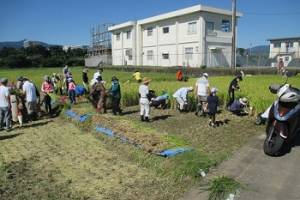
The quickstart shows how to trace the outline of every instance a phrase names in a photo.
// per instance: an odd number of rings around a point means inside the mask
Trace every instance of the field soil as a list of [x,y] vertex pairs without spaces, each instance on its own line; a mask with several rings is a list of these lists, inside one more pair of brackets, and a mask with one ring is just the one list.
[[[160,167],[171,165],[176,170],[175,160],[181,158],[180,162],[184,162],[185,154],[168,159],[153,155],[132,146],[98,136],[73,124],[61,118],[55,118],[38,121],[20,128],[16,127],[9,133],[0,131],[0,199],[107,199],[154,200],[177,199],[181,197],[184,191],[188,190],[190,185],[194,184],[193,180],[186,179],[180,174],[181,180],[174,182],[174,178],[170,178],[168,173],[159,173]],[[143,123],[139,121],[138,105],[126,109],[123,116],[113,116],[109,113],[103,116],[109,120],[117,122],[121,121],[125,123],[122,129],[126,129],[125,121],[129,121],[141,131],[142,130],[168,136],[168,140],[183,146],[189,146],[201,151],[211,159],[220,162],[229,156],[250,138],[257,134],[262,132],[262,127],[253,126],[253,120],[249,117],[237,117],[226,112],[218,114],[219,127],[213,128],[208,126],[208,118],[195,117],[194,113],[180,114],[175,110],[168,110],[152,109],[151,114],[151,123]],[[165,165],[158,164],[165,163]]]

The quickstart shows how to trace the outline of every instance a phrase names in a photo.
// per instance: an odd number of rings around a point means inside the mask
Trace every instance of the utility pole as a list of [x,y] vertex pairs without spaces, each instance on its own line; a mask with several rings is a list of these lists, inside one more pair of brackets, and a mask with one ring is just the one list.
[[231,64],[231,68],[235,68],[236,66],[236,0],[232,0],[232,35],[233,33],[232,40],[232,47]]

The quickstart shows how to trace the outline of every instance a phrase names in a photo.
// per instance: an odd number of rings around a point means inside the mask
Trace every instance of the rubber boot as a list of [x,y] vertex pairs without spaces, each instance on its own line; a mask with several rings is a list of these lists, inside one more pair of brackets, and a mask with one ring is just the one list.
[[145,121],[148,122],[150,122],[148,117],[145,117]]

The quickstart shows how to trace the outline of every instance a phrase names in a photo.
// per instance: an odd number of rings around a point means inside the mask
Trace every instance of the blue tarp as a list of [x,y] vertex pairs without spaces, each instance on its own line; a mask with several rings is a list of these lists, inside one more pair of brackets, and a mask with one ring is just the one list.
[[71,110],[67,110],[65,113],[66,115],[72,118],[74,118],[78,115],[73,111]]
[[[139,148],[142,148],[142,145],[131,141],[130,139],[125,136],[121,134],[116,135],[113,130],[97,125],[95,129],[98,132],[100,132],[110,137],[116,137],[122,141],[120,142],[131,144]],[[169,149],[165,150],[157,154],[157,155],[165,157],[171,157],[184,152],[192,150],[192,148],[184,147],[177,147],[179,148]],[[78,116],[75,112],[71,110],[68,110],[64,113],[68,116],[72,118],[74,118],[81,122],[83,122],[88,119],[91,114],[85,114]]]
[[85,94],[85,88],[83,86],[77,85],[79,86],[76,86],[75,90],[76,96],[81,96]]
[[112,130],[104,127],[100,127],[98,124],[95,129],[97,132],[100,132],[110,137],[114,137],[115,134],[114,133]]
[[192,148],[182,147],[178,147],[180,148],[168,149],[163,151],[159,153],[160,156],[167,157],[171,157],[184,152],[192,150],[190,149]]
[[89,114],[85,114],[78,116],[78,120],[79,122],[83,122],[87,120],[90,116]]

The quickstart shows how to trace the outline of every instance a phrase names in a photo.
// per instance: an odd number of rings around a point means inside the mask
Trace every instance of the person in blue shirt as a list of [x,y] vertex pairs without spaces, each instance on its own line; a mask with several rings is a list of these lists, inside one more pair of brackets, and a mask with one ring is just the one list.
[[119,83],[119,79],[118,81],[117,77],[113,76],[112,79],[112,85],[109,91],[110,95],[111,95],[112,103],[112,110],[114,115],[116,115],[118,112],[121,116],[122,112],[120,108],[121,92],[120,84]]
[[240,116],[247,114],[249,113],[246,110],[248,103],[248,102],[247,98],[243,97],[245,98],[241,98],[237,100],[234,100],[232,104],[230,105],[229,110],[234,114]]

